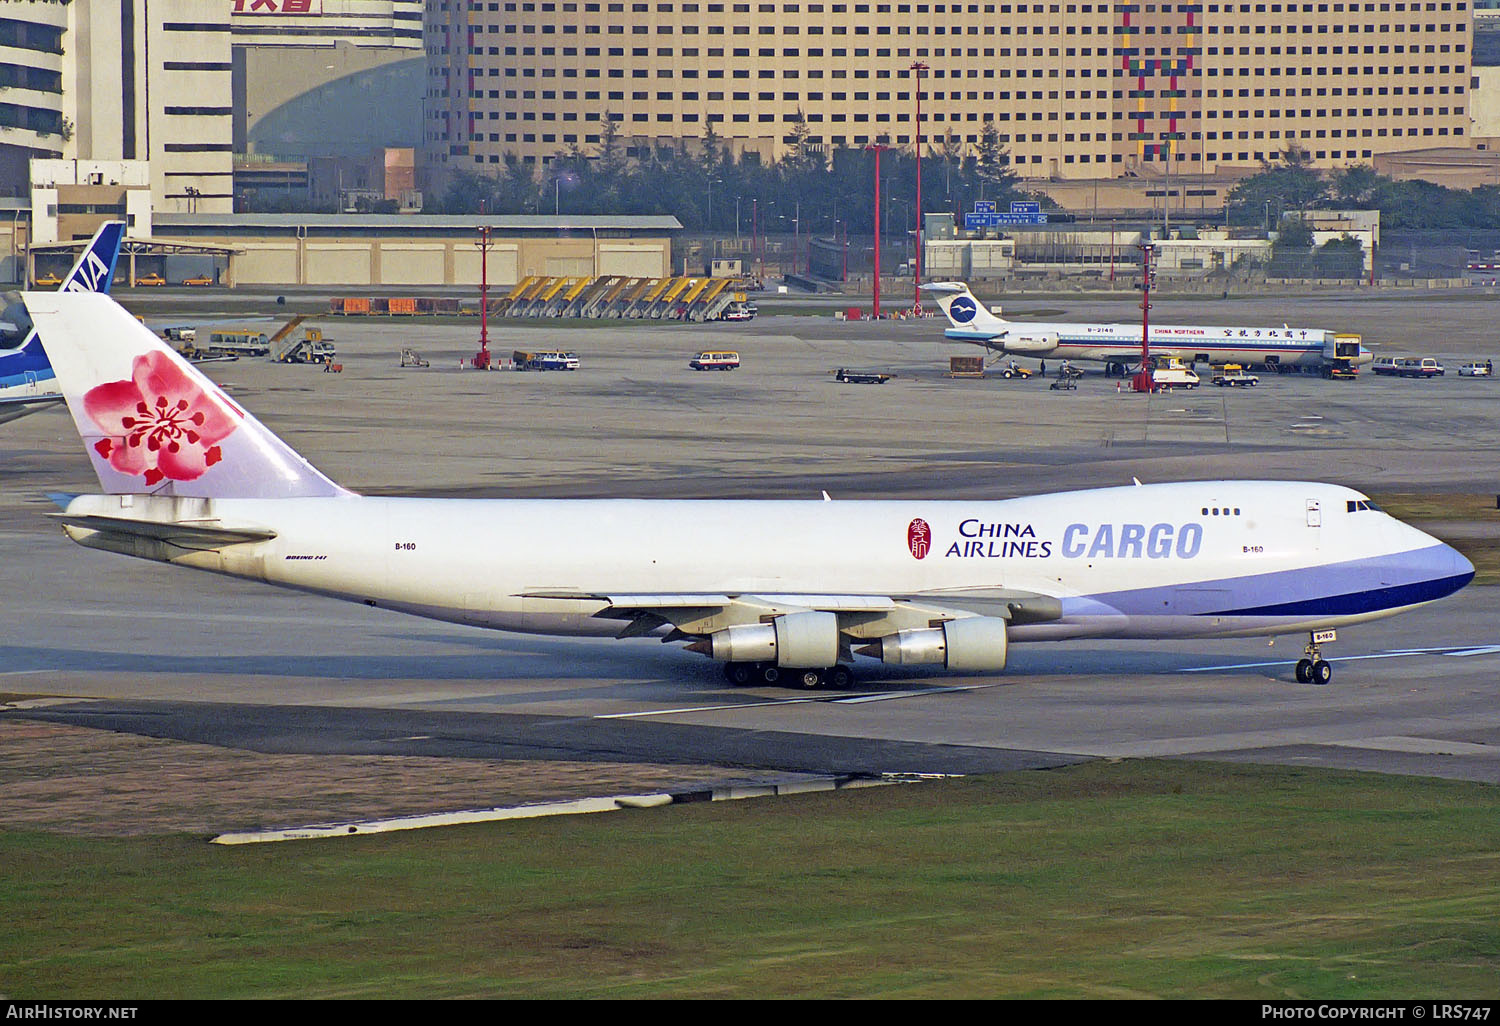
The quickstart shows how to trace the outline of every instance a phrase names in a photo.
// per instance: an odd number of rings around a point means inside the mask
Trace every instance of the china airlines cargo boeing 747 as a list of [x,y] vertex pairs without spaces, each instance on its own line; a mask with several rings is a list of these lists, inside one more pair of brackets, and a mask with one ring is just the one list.
[[[1196,638],[1309,633],[1311,638],[1298,678],[1326,684],[1332,673],[1317,647],[1334,628],[1375,620],[1450,595],[1473,578],[1473,566],[1455,550],[1383,513],[1352,488],[1308,482],[1222,481],[1135,486],[990,501],[786,501],[486,500],[363,497],[334,484],[106,296],[33,293],[26,295],[103,491],[71,498],[58,516],[70,538],[86,546],[236,576],[431,618],[509,631],[569,635],[661,636],[720,661],[733,683],[849,684],[855,653],[893,663],[989,674],[1004,669],[1010,644],[1087,638]],[[565,546],[473,547],[472,537],[522,537],[540,521],[571,542]],[[735,546],[709,552],[682,540],[705,535],[736,538]]]
[[[1097,361],[1116,366],[1122,374],[1124,367],[1140,359],[1142,333],[1140,323],[1020,322],[1006,321],[985,308],[961,281],[924,284],[921,289],[934,293],[951,326],[944,333],[949,340],[967,342],[1010,355],[1073,361]],[[1187,363],[1265,365],[1278,368],[1352,369],[1372,361],[1371,354],[1362,347],[1358,336],[1342,335],[1323,329],[1162,325],[1150,324],[1150,354],[1156,358],[1174,358]]]

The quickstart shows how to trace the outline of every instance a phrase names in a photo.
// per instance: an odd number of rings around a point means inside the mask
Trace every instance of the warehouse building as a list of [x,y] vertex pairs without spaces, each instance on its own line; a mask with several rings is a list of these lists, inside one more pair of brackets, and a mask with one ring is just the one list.
[[[218,276],[227,285],[436,288],[480,285],[481,275],[480,225],[490,226],[487,274],[491,286],[510,286],[529,276],[601,276],[661,277],[671,272],[671,241],[682,225],[672,216],[559,217],[548,215],[491,216],[250,214],[228,215],[156,214],[153,240],[164,244],[187,243],[221,247],[234,253]],[[210,269],[187,266],[194,256],[168,257],[163,274],[169,280]]]

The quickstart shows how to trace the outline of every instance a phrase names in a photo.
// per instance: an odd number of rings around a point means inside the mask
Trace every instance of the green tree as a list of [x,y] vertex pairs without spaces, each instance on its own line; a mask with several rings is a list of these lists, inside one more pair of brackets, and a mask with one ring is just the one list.
[[1257,175],[1242,180],[1229,194],[1226,201],[1231,225],[1264,224],[1268,219],[1273,228],[1286,212],[1315,208],[1323,204],[1327,194],[1327,187],[1317,172],[1300,162],[1288,162],[1285,166],[1268,167]]
[[1364,271],[1364,251],[1359,241],[1346,234],[1339,239],[1333,239],[1316,248],[1312,260],[1316,276],[1324,278],[1360,278]]
[[1390,179],[1383,179],[1369,164],[1361,164],[1335,171],[1332,176],[1331,187],[1334,202],[1341,206],[1362,209],[1374,204],[1378,190]]

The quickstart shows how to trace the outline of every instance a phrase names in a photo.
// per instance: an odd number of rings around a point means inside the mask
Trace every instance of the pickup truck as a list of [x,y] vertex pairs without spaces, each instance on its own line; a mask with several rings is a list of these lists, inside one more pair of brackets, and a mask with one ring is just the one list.
[[839,368],[834,375],[836,381],[847,383],[884,384],[897,375],[874,371]]
[[1259,381],[1259,377],[1240,368],[1233,368],[1225,367],[1211,379],[1213,384],[1220,387],[1255,387]]

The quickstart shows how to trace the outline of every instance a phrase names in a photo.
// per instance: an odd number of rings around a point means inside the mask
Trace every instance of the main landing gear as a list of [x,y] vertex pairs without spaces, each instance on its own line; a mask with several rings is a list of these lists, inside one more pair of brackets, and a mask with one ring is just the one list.
[[1326,636],[1329,632],[1313,632],[1304,650],[1304,658],[1298,661],[1295,670],[1296,680],[1300,683],[1312,683],[1318,685],[1328,685],[1332,678],[1332,666],[1321,657],[1320,642],[1333,639]]
[[850,668],[842,665],[826,668],[788,668],[766,663],[732,662],[724,665],[723,670],[726,680],[736,686],[748,686],[759,684],[787,687],[798,687],[811,690],[827,687],[840,690],[849,688],[853,684],[854,676]]

